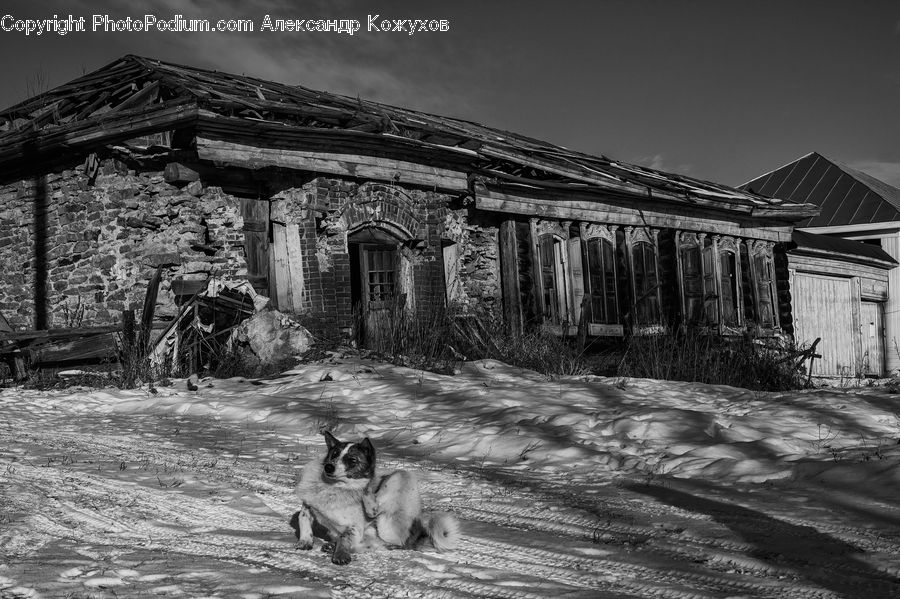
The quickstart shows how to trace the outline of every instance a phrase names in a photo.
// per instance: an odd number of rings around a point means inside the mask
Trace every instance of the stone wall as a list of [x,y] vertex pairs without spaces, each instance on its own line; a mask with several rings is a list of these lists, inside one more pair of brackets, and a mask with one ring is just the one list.
[[459,278],[463,291],[462,302],[470,306],[477,306],[500,313],[502,300],[499,249],[499,224],[482,214],[473,214],[474,210],[462,209],[448,213],[445,224],[450,236],[457,244]]
[[238,279],[246,275],[239,201],[214,187],[195,182],[181,189],[165,182],[161,171],[139,172],[117,160],[108,158],[101,160],[97,173],[90,178],[81,166],[0,187],[0,309],[14,327],[33,328],[38,314],[36,286],[45,290],[47,327],[70,327],[118,323],[124,309],[141,309],[148,280],[158,265],[165,269],[156,311],[161,318],[173,316],[177,310],[170,284],[173,279],[204,279],[211,274]]
[[[39,317],[35,301],[43,295],[46,307],[46,326],[52,328],[118,324],[123,310],[141,311],[148,281],[157,267],[165,269],[156,309],[157,318],[168,319],[177,314],[173,285],[214,276],[240,280],[247,276],[240,200],[215,185],[214,174],[180,187],[166,182],[162,170],[137,169],[109,156],[100,160],[99,170],[90,177],[81,165],[57,172],[0,186],[0,310],[15,328],[34,328]],[[313,179],[271,174],[272,220],[299,225],[304,292],[302,312],[348,327],[352,320],[350,235],[370,225],[386,231],[398,240],[412,307],[423,310],[445,299],[445,254],[452,259],[464,306],[485,305],[499,310],[501,302],[497,226],[451,195],[389,184],[320,177]]]

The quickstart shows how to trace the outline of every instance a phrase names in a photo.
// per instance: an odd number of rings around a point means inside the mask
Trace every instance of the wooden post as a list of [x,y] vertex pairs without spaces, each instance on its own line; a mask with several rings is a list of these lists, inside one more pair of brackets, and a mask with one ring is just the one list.
[[500,265],[501,271],[501,291],[503,300],[504,316],[514,335],[521,335],[523,326],[522,321],[522,310],[521,293],[519,285],[518,247],[516,235],[516,223],[510,219],[501,223],[499,234]]
[[126,350],[129,351],[134,347],[136,341],[135,320],[135,314],[134,310],[126,310],[122,312],[123,332],[123,344]]
[[150,281],[147,290],[143,306],[139,339],[139,349],[141,360],[146,354],[150,340],[150,334],[155,314],[155,309],[162,272],[162,268],[158,267]]

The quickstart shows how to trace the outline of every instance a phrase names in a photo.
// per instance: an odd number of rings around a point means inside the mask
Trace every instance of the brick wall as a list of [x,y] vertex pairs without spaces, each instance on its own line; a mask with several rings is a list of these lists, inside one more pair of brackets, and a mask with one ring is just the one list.
[[354,181],[321,177],[280,192],[273,197],[277,200],[288,200],[291,206],[286,209],[286,218],[300,226],[302,254],[307,257],[304,265],[305,305],[312,314],[329,319],[339,327],[349,327],[352,322],[351,278],[356,266],[351,264],[350,244],[356,232],[371,227],[384,231],[399,245],[403,259],[408,262],[413,287],[409,295],[417,308],[424,309],[433,301],[443,301],[444,277],[441,247],[445,236],[444,223],[451,198],[445,194],[371,182],[361,183]]

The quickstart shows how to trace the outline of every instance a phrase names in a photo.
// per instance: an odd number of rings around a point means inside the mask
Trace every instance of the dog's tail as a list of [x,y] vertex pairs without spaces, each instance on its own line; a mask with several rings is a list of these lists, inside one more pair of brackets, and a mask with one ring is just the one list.
[[461,536],[459,523],[455,516],[446,512],[437,512],[421,515],[421,528],[436,550],[440,552],[449,551],[456,549],[459,543]]

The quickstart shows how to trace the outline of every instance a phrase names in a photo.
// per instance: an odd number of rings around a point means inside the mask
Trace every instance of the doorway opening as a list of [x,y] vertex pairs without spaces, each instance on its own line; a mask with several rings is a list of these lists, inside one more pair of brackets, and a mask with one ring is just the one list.
[[401,264],[400,243],[393,235],[375,227],[367,227],[348,235],[351,275],[351,300],[355,315],[354,338],[362,346],[381,351],[388,349],[396,317],[401,314],[406,302],[406,292],[401,277]]

